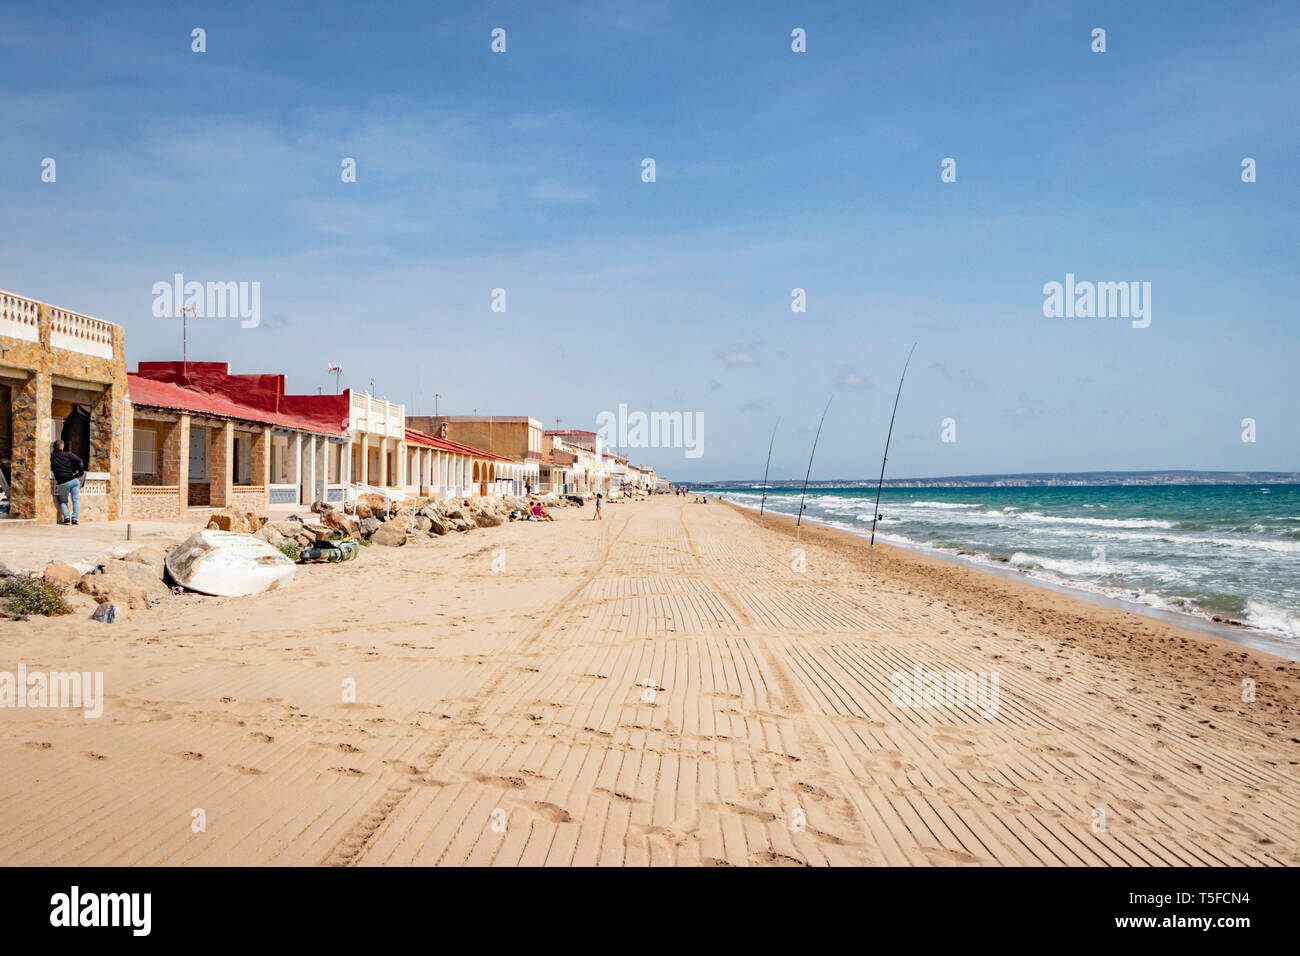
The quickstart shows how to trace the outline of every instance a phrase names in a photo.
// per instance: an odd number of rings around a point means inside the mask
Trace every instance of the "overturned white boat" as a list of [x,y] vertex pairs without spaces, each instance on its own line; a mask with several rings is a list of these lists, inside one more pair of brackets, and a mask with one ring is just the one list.
[[265,592],[286,585],[295,575],[295,563],[274,547],[253,535],[213,530],[204,530],[195,533],[168,553],[165,561],[167,570],[174,581],[188,589],[209,595],[237,597]]

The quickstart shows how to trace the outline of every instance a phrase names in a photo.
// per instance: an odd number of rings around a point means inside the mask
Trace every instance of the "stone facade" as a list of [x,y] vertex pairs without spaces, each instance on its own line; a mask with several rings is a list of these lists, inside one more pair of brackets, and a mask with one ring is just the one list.
[[11,449],[9,453],[10,517],[52,524],[59,514],[48,460],[55,439],[52,424],[56,388],[91,394],[87,472],[108,477],[88,479],[81,493],[81,520],[111,520],[123,516],[126,484],[123,480],[123,458],[127,448],[125,433],[128,419],[127,390],[123,331],[120,326],[0,291],[0,387],[9,389]]

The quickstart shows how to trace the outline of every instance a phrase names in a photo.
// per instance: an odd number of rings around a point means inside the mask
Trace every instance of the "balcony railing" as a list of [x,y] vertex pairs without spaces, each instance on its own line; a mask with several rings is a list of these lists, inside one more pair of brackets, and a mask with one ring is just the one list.
[[[46,305],[44,311],[50,324],[49,343],[51,347],[109,359],[113,358],[113,324],[96,318]],[[0,291],[0,335],[28,341],[39,342],[42,304],[28,298]]]

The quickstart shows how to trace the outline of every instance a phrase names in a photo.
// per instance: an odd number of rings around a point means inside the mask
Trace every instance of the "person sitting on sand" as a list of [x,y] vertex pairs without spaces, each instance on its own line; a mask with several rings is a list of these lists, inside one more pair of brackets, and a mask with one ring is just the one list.
[[546,520],[555,521],[554,517],[550,515],[540,503],[535,503],[532,507],[532,519],[537,520]]

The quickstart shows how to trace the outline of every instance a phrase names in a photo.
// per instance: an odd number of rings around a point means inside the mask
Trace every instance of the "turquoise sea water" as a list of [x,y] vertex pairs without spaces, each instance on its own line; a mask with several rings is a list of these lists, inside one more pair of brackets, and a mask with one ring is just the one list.
[[[1017,569],[1036,580],[1078,588],[1118,600],[1211,619],[1217,615],[1281,637],[1300,650],[1300,485],[1171,486],[1014,488],[884,489],[876,538],[912,548],[950,554],[993,567]],[[875,489],[809,490],[805,518],[861,533],[870,531]],[[783,489],[768,492],[767,509],[792,516],[798,514],[799,492]],[[718,489],[730,501],[758,508],[762,487]]]

